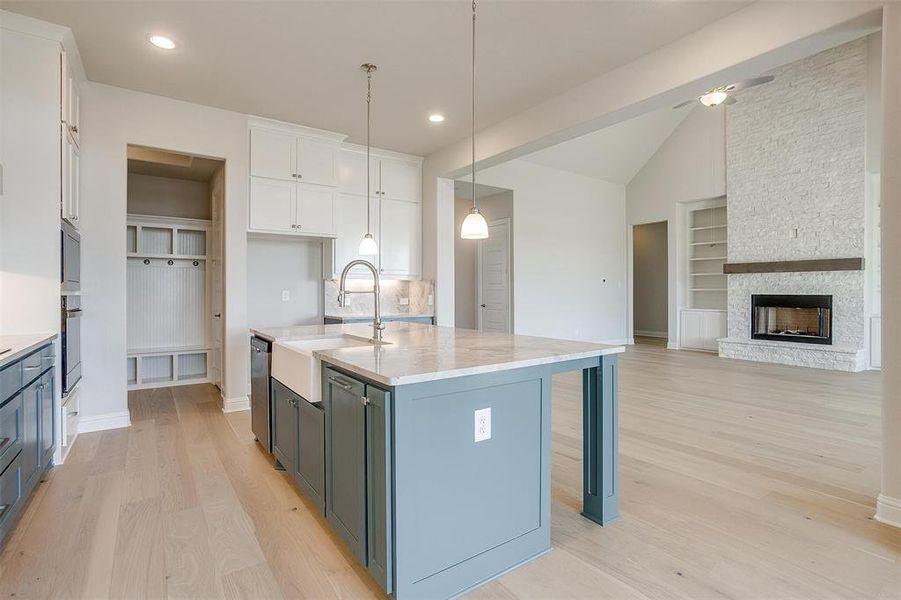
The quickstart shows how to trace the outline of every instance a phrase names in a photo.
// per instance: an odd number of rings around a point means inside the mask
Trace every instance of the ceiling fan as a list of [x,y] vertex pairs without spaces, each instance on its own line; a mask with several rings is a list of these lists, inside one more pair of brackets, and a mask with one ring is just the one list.
[[734,97],[730,96],[731,93],[770,82],[774,80],[774,76],[769,75],[744,80],[734,83],[714,88],[706,92],[697,98],[686,101],[675,106],[672,108],[677,109],[686,106],[696,101],[700,101],[705,107],[714,107],[723,104],[730,105],[738,102]]

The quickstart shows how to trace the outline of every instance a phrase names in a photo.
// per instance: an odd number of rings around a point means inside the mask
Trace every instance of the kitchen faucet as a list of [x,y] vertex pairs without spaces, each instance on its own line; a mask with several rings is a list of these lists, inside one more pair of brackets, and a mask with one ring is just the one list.
[[[338,305],[342,307],[346,305],[345,298],[347,294],[356,293],[372,293],[374,296],[374,308],[373,335],[371,341],[378,343],[382,341],[382,332],[386,326],[381,322],[379,293],[380,289],[380,280],[378,271],[374,265],[368,261],[361,259],[350,261],[344,268],[340,278],[339,290],[337,299]],[[373,273],[373,289],[366,291],[351,291],[345,289],[346,283],[346,278],[350,270],[357,265],[361,265],[367,267]]]

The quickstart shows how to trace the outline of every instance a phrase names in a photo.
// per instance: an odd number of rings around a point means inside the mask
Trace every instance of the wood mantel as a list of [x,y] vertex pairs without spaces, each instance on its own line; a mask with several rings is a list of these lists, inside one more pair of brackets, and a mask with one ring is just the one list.
[[850,271],[864,270],[865,260],[861,257],[853,258],[816,259],[789,261],[761,262],[729,263],[723,264],[723,274],[771,273],[794,272]]

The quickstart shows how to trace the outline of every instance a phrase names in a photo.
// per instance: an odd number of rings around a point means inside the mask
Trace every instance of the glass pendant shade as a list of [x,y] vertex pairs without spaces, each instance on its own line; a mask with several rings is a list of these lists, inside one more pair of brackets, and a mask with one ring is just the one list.
[[367,233],[362,239],[359,246],[359,254],[365,256],[373,256],[378,254],[378,247],[371,233]]
[[470,212],[463,221],[460,234],[462,239],[485,239],[489,237],[487,221],[477,208],[473,207]]

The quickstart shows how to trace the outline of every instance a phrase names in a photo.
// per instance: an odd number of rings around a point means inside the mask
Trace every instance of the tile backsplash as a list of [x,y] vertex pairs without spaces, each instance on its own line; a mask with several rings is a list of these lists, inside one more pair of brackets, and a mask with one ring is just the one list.
[[[383,315],[411,314],[416,315],[434,315],[434,306],[429,302],[433,299],[434,287],[432,280],[383,280],[379,283],[381,288],[380,295],[381,311]],[[337,302],[338,280],[326,280],[323,287],[324,293],[324,314],[338,316],[371,316],[374,312],[374,300],[371,294],[348,294],[346,307],[339,307]],[[366,279],[349,279],[346,284],[349,291],[366,291],[371,289],[373,281]]]

